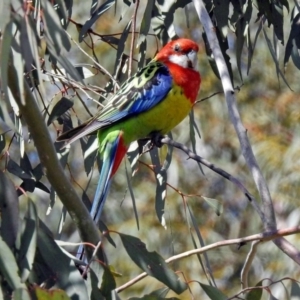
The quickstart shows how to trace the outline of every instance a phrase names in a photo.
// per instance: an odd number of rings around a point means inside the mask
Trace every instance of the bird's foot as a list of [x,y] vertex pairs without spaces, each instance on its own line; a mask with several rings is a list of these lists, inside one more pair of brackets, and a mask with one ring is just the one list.
[[165,136],[157,132],[156,132],[152,134],[151,135],[151,141],[152,145],[157,147],[160,148],[163,146],[163,145],[161,141]]

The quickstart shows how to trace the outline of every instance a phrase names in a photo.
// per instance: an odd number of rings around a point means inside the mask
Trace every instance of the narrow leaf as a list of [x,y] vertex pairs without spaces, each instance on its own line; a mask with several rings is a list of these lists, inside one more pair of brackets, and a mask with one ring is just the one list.
[[[79,34],[79,42],[81,42],[85,36],[88,31],[99,18],[102,14],[112,7],[115,3],[115,0],[109,0],[105,2],[96,10],[93,10],[93,6],[91,9],[91,16],[89,20],[83,25]],[[95,5],[95,1],[94,0],[93,5]],[[96,3],[97,5],[97,0]]]
[[[68,5],[68,1],[62,0],[55,0],[55,8],[60,20],[62,25],[64,29],[67,29],[67,25],[69,24],[68,17],[71,17],[71,13],[72,9],[71,10],[72,6]],[[67,6],[70,6],[68,10],[68,8]]]
[[9,63],[9,59],[11,51],[11,45],[13,38],[13,29],[14,25],[12,21],[10,21],[6,26],[3,32],[2,38],[1,51],[1,58],[0,62],[1,66],[0,70],[1,72],[1,82],[2,80],[1,87],[6,97],[8,100],[8,79],[7,72]]
[[27,154],[25,152],[22,158],[21,156],[20,163],[20,167],[27,173],[31,175],[32,173],[32,167],[29,159]]
[[7,170],[11,173],[20,178],[25,179],[31,179],[31,176],[25,171],[27,170],[23,170],[16,162],[11,159],[8,162],[7,166]]
[[201,196],[206,202],[208,204],[214,209],[215,213],[219,216],[223,213],[223,205],[222,201],[215,199],[202,196]]
[[10,14],[8,13],[10,10],[10,0],[4,0],[0,1],[0,31],[3,32],[6,25],[10,20]]
[[282,5],[286,7],[286,8],[289,13],[289,4],[288,0],[279,0],[279,1]]
[[14,78],[16,86],[18,87],[18,92],[20,96],[20,100],[23,105],[25,104],[25,100],[24,95],[25,95],[24,88],[24,69],[23,58],[23,54],[13,50],[13,54],[12,58],[13,62],[11,67],[13,67],[15,71],[15,78]]
[[13,32],[14,24],[11,20],[6,26],[3,32],[1,47],[1,58],[0,62],[1,66],[1,88],[2,88],[7,100],[9,100],[8,91],[8,82],[7,73],[9,61],[9,59],[11,51],[11,45],[13,38]]
[[281,77],[290,90],[292,90],[287,81],[284,75],[281,70],[280,70],[278,61],[276,55],[275,51],[274,50],[271,42],[267,35],[267,34],[264,28],[263,29],[263,33],[269,49],[277,70],[278,70],[278,72]]
[[99,228],[103,235],[109,242],[110,244],[116,248],[117,247],[114,241],[111,237],[109,233],[109,229],[108,228],[104,222],[100,220],[98,223]]
[[112,292],[116,287],[116,283],[115,281],[112,273],[108,266],[97,263],[99,262],[93,261],[90,265],[90,273],[89,280],[88,284],[91,286],[87,287],[92,291],[92,295],[91,299],[97,299],[101,300],[108,299],[113,299],[110,297]]
[[101,266],[104,268],[104,272],[102,278],[101,286],[100,289],[103,295],[107,297],[109,297],[111,293],[116,287],[116,283],[113,275],[110,269],[106,266],[105,267]]
[[[194,109],[193,111],[192,109],[189,115],[189,130],[190,140],[192,145],[192,149],[195,154],[197,154],[196,141],[195,130],[200,139],[201,137],[200,132],[195,121],[194,113]],[[199,168],[201,173],[204,175],[204,172],[202,166],[198,161],[197,164]]]
[[135,237],[119,233],[121,239],[126,251],[132,260],[144,271],[149,275],[155,278],[163,283],[175,292],[179,294],[187,289],[187,284],[179,280],[178,276],[170,269],[168,267],[163,258],[156,252],[150,252],[146,249],[146,245],[142,241]]
[[0,206],[1,216],[0,221],[1,219],[0,233],[3,239],[9,247],[13,247],[16,239],[19,227],[19,203],[17,195],[15,188],[13,184],[1,170],[0,172]]
[[[131,0],[122,0],[120,4],[120,2],[119,0],[120,6],[119,4],[119,9],[121,13],[121,15],[119,21],[120,22],[125,16],[129,10],[133,1]],[[115,10],[117,10],[117,3],[118,1],[116,0]]]
[[295,297],[299,299],[300,299],[300,288],[298,283],[294,281],[292,281],[291,284],[291,291],[290,295],[291,297],[289,298],[293,298]]
[[47,123],[48,126],[55,120],[59,117],[65,113],[72,107],[73,107],[74,103],[73,101],[65,97],[62,97],[61,100],[56,103],[51,112],[48,120]]
[[22,288],[25,286],[21,283],[21,279],[19,275],[19,270],[14,256],[10,248],[2,238],[1,236],[0,238],[0,271],[1,275],[5,278],[9,285],[12,290],[19,289],[17,288]]
[[114,73],[117,79],[119,79],[124,73],[122,70],[127,56],[124,57],[124,53],[126,41],[131,27],[132,20],[130,20],[125,27],[120,38],[118,46],[117,52],[114,69]]
[[55,148],[57,153],[57,155],[63,168],[65,167],[68,161],[69,154],[70,150],[70,147],[68,147],[62,148],[62,143],[58,142],[57,142],[55,143],[54,144]]
[[155,146],[150,152],[150,155],[155,174],[156,178],[156,191],[155,208],[157,216],[162,226],[166,228],[166,223],[164,215],[164,211],[166,195],[166,190],[167,176],[166,169],[164,169],[161,165],[158,152],[158,150]]
[[142,20],[140,30],[140,34],[138,42],[138,45],[142,45],[140,44],[145,41],[149,31],[151,22],[152,12],[154,4],[154,0],[148,0],[147,3]]
[[52,41],[53,45],[55,48],[57,53],[60,53],[62,48],[63,48],[68,51],[71,49],[71,44],[68,36],[62,26],[57,13],[50,2],[46,0],[42,0],[41,3],[43,8],[43,12],[45,24],[45,33],[50,40]]
[[22,282],[26,281],[32,269],[36,251],[37,240],[38,218],[37,211],[34,203],[28,198],[28,207],[27,214],[24,219],[24,230],[21,237],[21,242],[19,252],[19,259],[18,264],[20,268]]
[[[64,254],[56,243],[53,239],[52,235],[47,228],[40,219],[39,223],[38,238],[37,242],[40,255],[44,261],[45,266],[47,266],[56,276],[56,286],[64,290],[70,297],[74,297],[76,295],[81,299],[88,299],[86,287],[83,279],[74,264],[72,260]],[[60,263],[52,263],[56,261]]]
[[42,182],[38,181],[37,183],[36,181],[35,187],[45,192],[50,194],[50,191],[47,186],[45,186]]
[[260,300],[262,296],[263,290],[264,289],[260,288],[262,286],[263,282],[262,280],[258,282],[255,286],[255,287],[259,287],[254,289],[253,289],[249,292],[246,294],[246,298],[244,299],[249,300]]
[[215,287],[207,285],[200,283],[199,283],[200,285],[211,300],[226,300],[227,298],[220,290]]
[[140,229],[139,224],[139,219],[136,204],[135,197],[133,191],[131,182],[131,178],[129,176],[129,171],[126,163],[125,168],[125,170],[127,182],[127,187],[128,187],[132,202],[134,213],[136,221],[138,231]]
[[138,62],[138,69],[142,69],[144,67],[145,63],[146,56],[147,44],[147,40],[145,39],[140,45],[139,51]]
[[141,155],[141,148],[138,141],[131,143],[130,147],[127,152],[127,157],[130,163],[131,168],[132,172],[132,176],[134,176],[138,170],[139,163],[138,162],[139,159]]
[[272,20],[274,28],[274,31],[278,39],[279,40],[280,40],[282,44],[284,44],[283,21],[283,7],[281,3],[277,1],[271,1],[272,11]]
[[[32,300],[32,298],[29,293],[29,291],[25,288],[19,288],[13,291],[12,299],[17,300]],[[4,299],[4,298],[0,298],[3,299]],[[1,297],[1,293],[0,296]]]
[[151,25],[155,33],[160,40],[163,45],[167,43],[171,37],[171,39],[176,38],[176,32],[174,24],[174,19],[175,11],[179,8],[183,8],[191,2],[191,0],[178,0],[176,1],[155,1],[155,5],[153,6],[152,15]]
[[[209,262],[208,255],[205,251],[203,254],[205,264],[205,268],[204,266],[200,256],[198,256],[199,260],[199,261],[204,272],[210,285],[216,285],[213,274],[212,269]],[[200,231],[198,227],[198,225],[191,208],[187,202],[187,206],[190,217],[192,221],[193,227],[197,235],[197,237],[202,248],[203,247],[205,246],[205,244]],[[195,246],[195,242],[193,237],[192,235],[192,239]]]
[[214,8],[213,12],[216,19],[217,26],[220,31],[221,35],[223,39],[227,37],[228,27],[229,4],[229,0],[225,0],[221,1],[217,0],[213,0]]
[[0,137],[0,153],[3,151],[6,145],[5,134],[1,134]]
[[84,160],[84,166],[87,177],[93,169],[97,157],[98,149],[98,141],[96,137],[98,137],[96,135],[92,135],[88,137],[87,141],[83,140],[85,139],[80,139],[81,148]]
[[284,59],[284,63],[285,67],[291,55],[292,55],[293,61],[295,65],[299,70],[300,68],[300,59],[296,59],[299,58],[299,51],[298,53],[300,46],[300,13],[298,13],[292,20],[291,29],[288,40],[286,45]]

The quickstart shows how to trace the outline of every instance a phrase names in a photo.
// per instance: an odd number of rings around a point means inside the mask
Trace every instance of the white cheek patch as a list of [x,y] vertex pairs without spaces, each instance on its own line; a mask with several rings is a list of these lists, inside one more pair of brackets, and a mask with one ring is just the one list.
[[184,68],[188,68],[188,60],[189,60],[187,56],[185,55],[170,55],[169,58],[169,60],[173,63],[178,65]]
[[198,66],[197,53],[194,51],[192,51],[186,55],[171,55],[169,56],[169,60],[173,63],[178,65],[184,68],[189,68],[196,69],[197,71]]

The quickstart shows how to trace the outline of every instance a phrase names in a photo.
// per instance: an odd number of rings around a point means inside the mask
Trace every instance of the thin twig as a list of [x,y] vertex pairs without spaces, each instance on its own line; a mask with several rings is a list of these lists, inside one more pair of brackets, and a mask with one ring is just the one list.
[[254,197],[238,179],[227,172],[211,163],[207,160],[196,154],[184,145],[173,140],[172,140],[167,136],[161,138],[160,143],[170,145],[183,151],[192,159],[198,162],[207,167],[216,173],[220,175],[234,184],[240,189],[253,206],[262,219],[264,218],[263,213],[260,208],[255,198]]
[[101,65],[85,51],[72,37],[67,31],[65,31],[66,33],[74,44],[76,45],[78,49],[90,59],[91,59],[98,68],[104,73],[109,76],[109,78],[113,81],[115,85],[119,88],[119,84],[118,83],[110,73]]
[[129,53],[129,62],[128,77],[131,77],[132,65],[133,57],[134,47],[135,35],[134,33],[136,29],[136,23],[137,13],[140,1],[138,0],[136,0],[135,9],[132,18],[132,30],[133,34],[131,36],[130,55]]
[[[200,248],[187,251],[177,255],[171,257],[165,260],[166,263],[170,263],[196,254],[200,254],[208,251],[214,249],[236,244],[239,245],[254,241],[269,241],[275,239],[279,237],[300,233],[300,226],[293,227],[277,230],[266,232],[264,232],[241,238],[226,240],[217,242]],[[139,275],[116,289],[116,292],[120,293],[121,292],[147,276],[148,274],[145,272]]]
[[[240,292],[229,298],[226,300],[232,300],[237,299],[238,296],[245,293],[246,292],[250,292],[252,290],[260,289],[264,289],[269,292],[270,292],[270,290],[269,288],[273,285],[278,283],[282,283],[282,281],[287,280],[289,280],[295,282],[300,283],[300,282],[292,278],[288,277],[284,277],[278,280],[274,281],[271,280],[272,279],[266,278],[261,281],[265,280],[269,280],[271,281],[271,283],[267,285],[261,286],[249,287],[242,290]],[[244,299],[243,297],[242,299]]]
[[[202,98],[201,99],[196,101],[195,104],[195,105],[201,102],[203,102],[219,94],[223,94],[225,92],[221,91],[217,91],[219,92],[214,92],[214,93],[206,97]],[[239,86],[237,86],[233,89],[239,91],[240,91],[241,87],[245,84],[244,83]]]
[[97,253],[101,245],[101,240],[100,240],[94,250],[91,258],[90,258],[88,263],[84,270],[84,271],[81,276],[83,277],[81,278],[85,278],[92,262],[95,260]]
[[258,244],[261,243],[261,240],[257,240],[252,242],[250,250],[248,254],[244,263],[244,265],[241,272],[241,283],[242,289],[244,289],[248,287],[248,275],[254,258],[257,250]]

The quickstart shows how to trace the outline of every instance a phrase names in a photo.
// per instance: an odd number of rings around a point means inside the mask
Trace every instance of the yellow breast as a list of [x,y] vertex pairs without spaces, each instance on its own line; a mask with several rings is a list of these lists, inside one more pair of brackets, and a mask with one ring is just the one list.
[[127,120],[121,124],[118,128],[124,131],[124,138],[125,142],[131,142],[135,140],[147,137],[150,134],[154,132],[158,132],[164,135],[170,131],[184,119],[189,113],[192,107],[190,100],[186,98],[181,87],[173,86],[167,95],[165,99],[160,102],[159,104],[152,108],[148,111],[140,114]]

